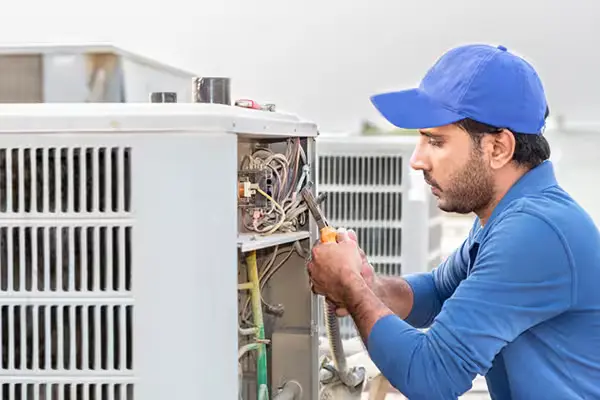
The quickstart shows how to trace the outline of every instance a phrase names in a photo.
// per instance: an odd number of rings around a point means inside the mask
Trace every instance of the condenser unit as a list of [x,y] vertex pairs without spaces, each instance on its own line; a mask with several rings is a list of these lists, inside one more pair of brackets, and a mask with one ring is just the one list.
[[244,399],[256,399],[262,390],[268,390],[272,398],[283,388],[302,391],[305,399],[317,399],[318,383],[316,298],[311,292],[305,270],[305,257],[316,237],[314,225],[299,202],[298,190],[313,177],[316,126],[291,115],[216,104],[42,104],[0,106],[0,342],[3,354],[0,369],[1,398],[14,400],[37,399],[98,400],[237,399],[239,385]]
[[[405,274],[429,270],[438,265],[441,259],[442,218],[435,199],[424,182],[422,173],[411,169],[410,158],[419,137],[414,136],[369,136],[321,135],[318,141],[318,191],[327,196],[322,208],[333,226],[352,229],[357,233],[358,241],[378,274],[399,276]],[[351,318],[347,317],[341,321],[344,338],[352,337],[357,334]]]
[[172,92],[176,94],[179,102],[192,102],[192,80],[195,74],[171,66],[109,44],[49,45],[0,45],[0,103],[26,103],[133,102],[147,102],[150,92]]

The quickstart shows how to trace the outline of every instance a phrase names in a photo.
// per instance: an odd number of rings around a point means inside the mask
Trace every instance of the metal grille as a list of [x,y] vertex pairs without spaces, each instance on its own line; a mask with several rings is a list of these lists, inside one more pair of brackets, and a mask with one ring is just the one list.
[[3,399],[133,400],[133,326],[134,312],[133,299],[131,193],[131,148],[107,147],[2,148],[0,152],[0,341],[2,348],[0,378]]
[[126,400],[133,399],[133,385],[125,383],[105,383],[101,382],[99,383],[12,383],[6,383],[1,385],[2,389],[2,399],[9,400],[18,400],[22,399],[35,400],[98,400],[103,399]]
[[[0,227],[0,292],[96,292],[131,291],[131,226],[37,226],[18,226]],[[32,221],[25,224],[33,225]]]
[[2,335],[1,340],[3,348],[2,369],[17,371],[51,371],[60,370],[64,371],[87,370],[132,370],[131,348],[132,307],[120,304],[100,305],[79,305],[68,302],[69,304],[4,305],[0,307],[2,320]]
[[399,186],[402,182],[402,158],[397,156],[319,156],[319,183],[323,185],[363,185],[370,186],[374,185],[393,186]]
[[323,209],[329,219],[340,221],[385,221],[388,223],[395,221],[400,221],[402,216],[402,193],[396,192],[330,192],[324,204]]
[[[323,210],[332,224],[355,230],[361,247],[369,258],[378,274],[389,275],[401,275],[400,265],[403,210],[402,176],[404,158],[400,155],[362,155],[355,150],[352,155],[324,154],[319,157],[318,180],[320,191],[327,193],[327,199],[323,205]],[[351,318],[343,318],[339,321],[343,338],[353,337],[357,335],[355,326]]]
[[353,229],[357,235],[359,244],[367,256],[372,257],[401,257],[401,229],[399,228],[381,226],[379,227],[360,227],[346,226],[347,229]]
[[372,267],[373,267],[376,274],[384,276],[401,276],[401,263],[371,263]]
[[131,204],[130,163],[130,149],[114,147],[88,148],[63,148],[26,148],[0,149],[0,212],[5,213],[114,213],[130,211]]

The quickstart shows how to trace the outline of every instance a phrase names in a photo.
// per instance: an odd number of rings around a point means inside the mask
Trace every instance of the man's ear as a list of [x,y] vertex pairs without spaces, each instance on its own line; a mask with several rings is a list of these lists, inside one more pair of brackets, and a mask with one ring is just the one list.
[[494,169],[499,169],[511,162],[514,154],[516,143],[514,135],[508,129],[504,129],[498,133],[487,135],[488,143],[487,143],[490,149],[490,166]]

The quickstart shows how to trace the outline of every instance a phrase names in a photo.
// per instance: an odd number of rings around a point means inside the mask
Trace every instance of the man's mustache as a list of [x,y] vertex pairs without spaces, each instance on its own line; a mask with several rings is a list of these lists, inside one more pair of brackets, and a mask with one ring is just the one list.
[[437,183],[426,173],[424,173],[424,179],[427,184],[431,186],[440,190],[442,190],[441,189]]

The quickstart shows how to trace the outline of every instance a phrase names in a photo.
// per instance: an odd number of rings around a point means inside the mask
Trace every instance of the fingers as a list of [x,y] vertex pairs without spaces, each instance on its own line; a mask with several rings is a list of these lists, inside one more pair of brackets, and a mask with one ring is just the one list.
[[350,241],[351,239],[347,230],[343,228],[338,228],[337,231],[336,240],[338,243],[346,241]]
[[[356,232],[352,229],[348,229],[350,230],[347,230],[348,237],[353,241],[358,244],[358,240]],[[360,246],[359,245],[358,250],[362,258],[366,261],[366,255]]]
[[337,242],[340,242],[348,240],[358,243],[358,240],[356,232],[352,229],[338,228],[337,233],[338,231],[337,238]]
[[357,235],[355,231],[353,229],[349,229],[348,231],[348,235],[350,239],[358,243]]

